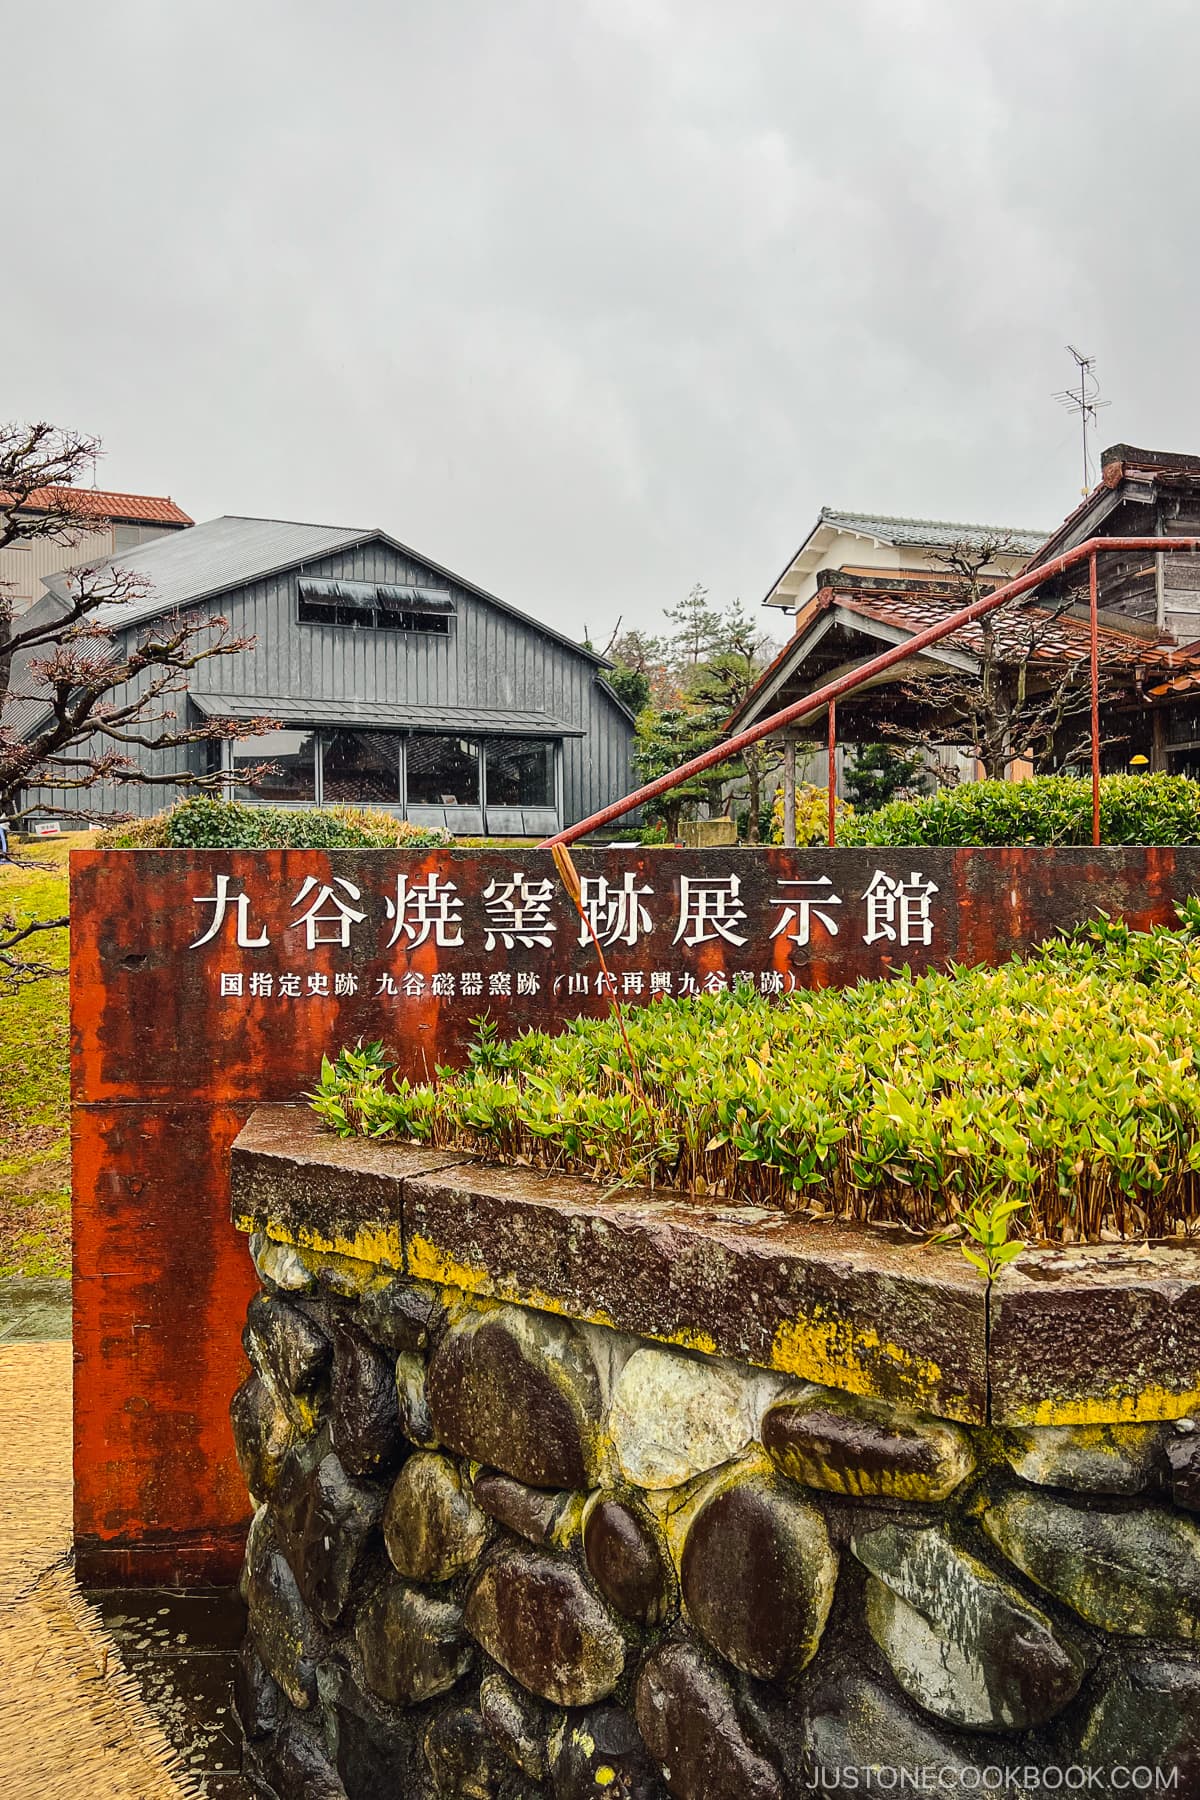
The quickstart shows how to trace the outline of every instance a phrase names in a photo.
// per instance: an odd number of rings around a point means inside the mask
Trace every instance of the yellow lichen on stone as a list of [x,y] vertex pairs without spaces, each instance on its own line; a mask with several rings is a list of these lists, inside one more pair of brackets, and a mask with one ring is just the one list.
[[945,1393],[940,1366],[882,1338],[872,1325],[857,1326],[843,1320],[813,1316],[783,1322],[777,1329],[772,1347],[771,1366],[779,1371],[866,1398],[898,1400],[895,1370],[903,1375],[903,1404],[913,1409],[967,1422],[981,1422],[977,1411],[966,1398]]
[[236,1229],[248,1232],[263,1229],[270,1240],[329,1259],[322,1266],[336,1270],[339,1261],[369,1266],[369,1274],[361,1277],[364,1283],[380,1278],[379,1266],[400,1273],[404,1268],[401,1225],[385,1227],[364,1227],[357,1231],[329,1234],[309,1225],[284,1225],[268,1219],[264,1226],[257,1220],[237,1215],[233,1221]]
[[1012,1425],[1064,1426],[1094,1426],[1164,1422],[1191,1416],[1200,1406],[1200,1386],[1177,1390],[1151,1384],[1135,1391],[1112,1388],[1107,1394],[1054,1396],[1039,1401],[1004,1405],[996,1422]]

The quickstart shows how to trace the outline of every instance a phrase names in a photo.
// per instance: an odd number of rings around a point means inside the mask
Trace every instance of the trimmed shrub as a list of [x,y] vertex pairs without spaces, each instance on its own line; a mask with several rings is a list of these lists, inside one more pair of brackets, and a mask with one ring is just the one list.
[[451,833],[439,828],[421,828],[380,811],[346,806],[299,810],[252,806],[195,796],[149,819],[115,827],[99,836],[100,848],[246,848],[435,847],[454,843]]
[[[909,801],[894,801],[872,813],[858,814],[839,824],[838,842],[847,845],[894,846],[1006,846],[1090,845],[1092,833],[1091,780],[1060,776],[1043,776],[1020,782],[983,781],[963,784]],[[1162,774],[1143,776],[1108,775],[1101,780],[1101,839],[1104,844],[1171,845],[1200,843],[1200,781]]]
[[716,996],[655,1002],[624,1014],[639,1079],[634,1081],[615,1018],[574,1021],[557,1036],[531,1031],[506,1044],[484,1023],[464,1071],[441,1070],[432,1084],[397,1083],[378,1046],[346,1051],[324,1067],[312,1104],[330,1129],[456,1147],[614,1183],[638,1183],[834,1219],[896,1221],[923,1231],[968,1225],[973,1208],[999,1217],[1010,1200],[1027,1212],[1020,1229],[1035,1238],[1068,1240],[1175,1234],[1200,1217],[1200,1079],[1193,1049],[1200,1032],[1200,902],[1188,902],[1184,930],[1136,933],[1105,919],[1001,967],[912,975],[766,1000],[748,986]]

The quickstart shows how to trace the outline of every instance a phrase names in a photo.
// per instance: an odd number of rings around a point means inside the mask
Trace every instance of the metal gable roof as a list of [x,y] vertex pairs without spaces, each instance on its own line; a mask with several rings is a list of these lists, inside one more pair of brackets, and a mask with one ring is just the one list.
[[[155,539],[106,559],[94,566],[127,568],[146,578],[150,588],[140,600],[98,609],[93,618],[105,626],[131,627],[162,612],[175,610],[283,569],[351,546],[374,534],[365,530],[226,516]],[[71,570],[47,578],[46,587],[61,599],[68,595]]]
[[[563,633],[450,570],[377,528],[344,528],[258,518],[225,516],[134,547],[93,566],[126,568],[146,577],[151,589],[141,601],[98,610],[93,617],[107,626],[133,627],[154,616],[212,598],[236,587],[363,542],[379,541],[527,625],[601,669],[611,667],[609,660]],[[67,595],[71,571],[46,578],[47,591],[61,600]]]

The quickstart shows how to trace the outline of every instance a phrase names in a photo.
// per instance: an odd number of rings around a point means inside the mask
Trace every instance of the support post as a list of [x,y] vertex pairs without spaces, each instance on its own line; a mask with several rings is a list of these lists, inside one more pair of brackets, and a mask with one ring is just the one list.
[[828,708],[827,721],[827,825],[828,845],[833,848],[836,844],[837,754],[836,703],[831,701]]
[[1101,841],[1100,816],[1100,753],[1098,609],[1097,555],[1093,549],[1089,558],[1089,612],[1090,634],[1092,809],[1092,844],[1098,847]]
[[783,754],[784,806],[783,840],[786,847],[792,848],[796,847],[796,750],[795,741],[790,735],[785,737]]

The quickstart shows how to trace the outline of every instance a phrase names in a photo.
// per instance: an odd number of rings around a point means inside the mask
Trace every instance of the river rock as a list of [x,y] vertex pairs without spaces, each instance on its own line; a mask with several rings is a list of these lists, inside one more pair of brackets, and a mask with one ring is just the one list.
[[395,1577],[388,1577],[378,1585],[360,1610],[354,1630],[368,1690],[391,1705],[408,1705],[448,1692],[470,1667],[473,1651],[463,1632],[462,1608],[450,1601],[427,1593]]
[[552,1786],[556,1800],[661,1800],[664,1789],[632,1716],[621,1708],[606,1705],[571,1714],[556,1733],[553,1742]]
[[599,1494],[586,1513],[583,1535],[585,1557],[589,1571],[606,1599],[625,1617],[648,1626],[660,1625],[668,1617],[676,1601],[676,1580],[664,1534],[648,1509],[630,1496],[627,1500],[614,1494]]
[[575,1495],[530,1487],[496,1471],[483,1471],[474,1479],[473,1492],[477,1504],[494,1520],[528,1541],[540,1546],[549,1546],[554,1540],[556,1531],[567,1510],[577,1499]]
[[249,1616],[249,1627],[264,1665],[294,1706],[303,1710],[311,1706],[316,1698],[316,1659],[319,1648],[315,1627],[304,1605],[296,1580],[283,1554],[268,1541],[261,1544],[247,1570],[244,1587]]
[[530,1691],[559,1706],[585,1706],[606,1698],[617,1685],[625,1665],[626,1646],[621,1631],[570,1561],[521,1547],[502,1549],[475,1574],[468,1590],[465,1613],[467,1629],[497,1663]]
[[762,1426],[762,1442],[775,1465],[788,1477],[809,1486],[845,1495],[885,1497],[915,1502],[941,1502],[971,1474],[976,1460],[966,1433],[949,1423],[895,1409],[884,1403],[817,1387],[801,1397],[783,1400],[767,1409]]
[[358,1307],[358,1324],[371,1339],[396,1355],[406,1352],[422,1352],[428,1347],[444,1318],[444,1311],[436,1288],[424,1282],[396,1278],[376,1284],[363,1294]]
[[1114,1633],[1200,1642],[1200,1526],[1162,1506],[1123,1511],[1087,1509],[1039,1492],[1014,1490],[988,1505],[981,1515],[982,1526],[998,1549],[1028,1577],[1094,1625]]
[[534,1782],[544,1781],[549,1773],[548,1739],[565,1715],[552,1709],[501,1673],[491,1673],[482,1680],[479,1692],[479,1707],[489,1730],[511,1763]]
[[661,1646],[646,1657],[639,1670],[635,1691],[636,1720],[643,1739],[669,1791],[678,1800],[784,1800],[785,1790],[780,1771],[748,1737],[731,1684],[710,1657],[689,1641],[676,1641]]
[[1195,1430],[1193,1420],[1178,1421],[1165,1447],[1172,1499],[1175,1505],[1200,1512],[1200,1431]]
[[838,1565],[821,1512],[780,1475],[757,1473],[718,1485],[690,1519],[681,1562],[681,1589],[688,1616],[704,1639],[739,1669],[762,1680],[789,1680],[800,1672],[815,1654],[832,1600]]
[[389,1557],[398,1574],[420,1582],[443,1582],[466,1569],[479,1557],[492,1531],[487,1516],[479,1509],[459,1468],[450,1458],[431,1452],[417,1452],[405,1462],[391,1489],[383,1521],[383,1534]]
[[425,1449],[436,1449],[440,1445],[433,1422],[426,1391],[426,1364],[423,1356],[415,1352],[401,1352],[396,1361],[395,1374],[398,1408],[401,1431],[407,1440]]
[[424,1750],[436,1793],[450,1800],[493,1800],[510,1791],[512,1772],[478,1709],[465,1705],[450,1708],[436,1715],[427,1728],[424,1737]]
[[[424,1706],[399,1708],[380,1701],[360,1684],[346,1659],[330,1655],[318,1667],[319,1704],[333,1748],[337,1771],[351,1800],[379,1800],[383,1797],[428,1800],[431,1785],[423,1747],[424,1732],[436,1700]],[[303,1789],[296,1791],[294,1800],[305,1800]]]
[[1200,1661],[1185,1654],[1176,1656],[1140,1649],[1130,1654],[1097,1696],[1078,1739],[1077,1760],[1091,1766],[1110,1769],[1118,1765],[1156,1767],[1171,1776],[1174,1785],[1166,1790],[1186,1800],[1200,1796]]
[[233,1689],[234,1704],[237,1717],[247,1740],[252,1741],[271,1735],[279,1729],[289,1713],[289,1704],[278,1684],[265,1665],[252,1640],[248,1639],[242,1645],[235,1669]]
[[1010,1762],[1009,1747],[993,1738],[978,1746],[964,1734],[940,1732],[913,1711],[899,1694],[885,1688],[861,1670],[842,1662],[810,1698],[804,1711],[805,1788],[813,1792],[875,1794],[900,1789],[899,1771],[930,1771],[937,1795],[974,1795],[997,1791],[1020,1800],[1027,1791],[1018,1778],[1020,1769],[1034,1760],[1027,1745],[1013,1748]]
[[271,1494],[295,1436],[295,1428],[274,1393],[258,1375],[252,1373],[236,1391],[229,1407],[235,1450],[243,1478],[252,1498],[258,1503]]
[[255,1791],[289,1796],[303,1796],[303,1800],[350,1800],[324,1742],[314,1729],[302,1723],[292,1714],[274,1736],[247,1747],[245,1773],[255,1785]]
[[253,1233],[249,1239],[250,1253],[260,1279],[268,1290],[286,1293],[310,1293],[316,1288],[316,1277],[299,1253],[294,1247],[271,1240],[261,1233]]
[[299,1445],[290,1455],[280,1475],[272,1501],[279,1541],[291,1566],[305,1602],[324,1624],[331,1627],[346,1609],[365,1548],[380,1519],[385,1498],[378,1488],[349,1480],[336,1454],[328,1450],[323,1454],[320,1440]]
[[916,1528],[889,1523],[854,1537],[853,1554],[870,1570],[866,1611],[868,1627],[905,1691],[923,1708],[958,1728],[1025,1731],[1061,1710],[1076,1695],[1087,1667],[1083,1655],[1055,1629],[1049,1618],[972,1555],[954,1546],[940,1527]]
[[1162,1485],[1164,1427],[1153,1425],[1113,1425],[1017,1428],[1005,1434],[1002,1447],[1008,1463],[1022,1480],[1040,1486],[1113,1495],[1134,1495]]
[[617,1460],[627,1481],[646,1489],[671,1489],[736,1456],[755,1437],[755,1383],[748,1371],[745,1376],[714,1360],[696,1358],[671,1350],[648,1346],[636,1350],[624,1364],[613,1391],[608,1423]]
[[258,1294],[250,1302],[243,1334],[243,1345],[253,1367],[283,1394],[294,1396],[310,1394],[320,1381],[331,1361],[332,1347],[329,1338],[304,1311],[282,1299]]
[[401,1431],[392,1359],[342,1320],[333,1321],[334,1355],[330,1410],[333,1446],[349,1474],[360,1476],[389,1474],[404,1453],[405,1442]]
[[535,1488],[575,1488],[592,1486],[602,1402],[599,1377],[583,1337],[567,1321],[519,1307],[499,1306],[469,1313],[445,1333],[430,1363],[425,1387],[437,1434],[443,1443],[460,1454],[499,1469]]

